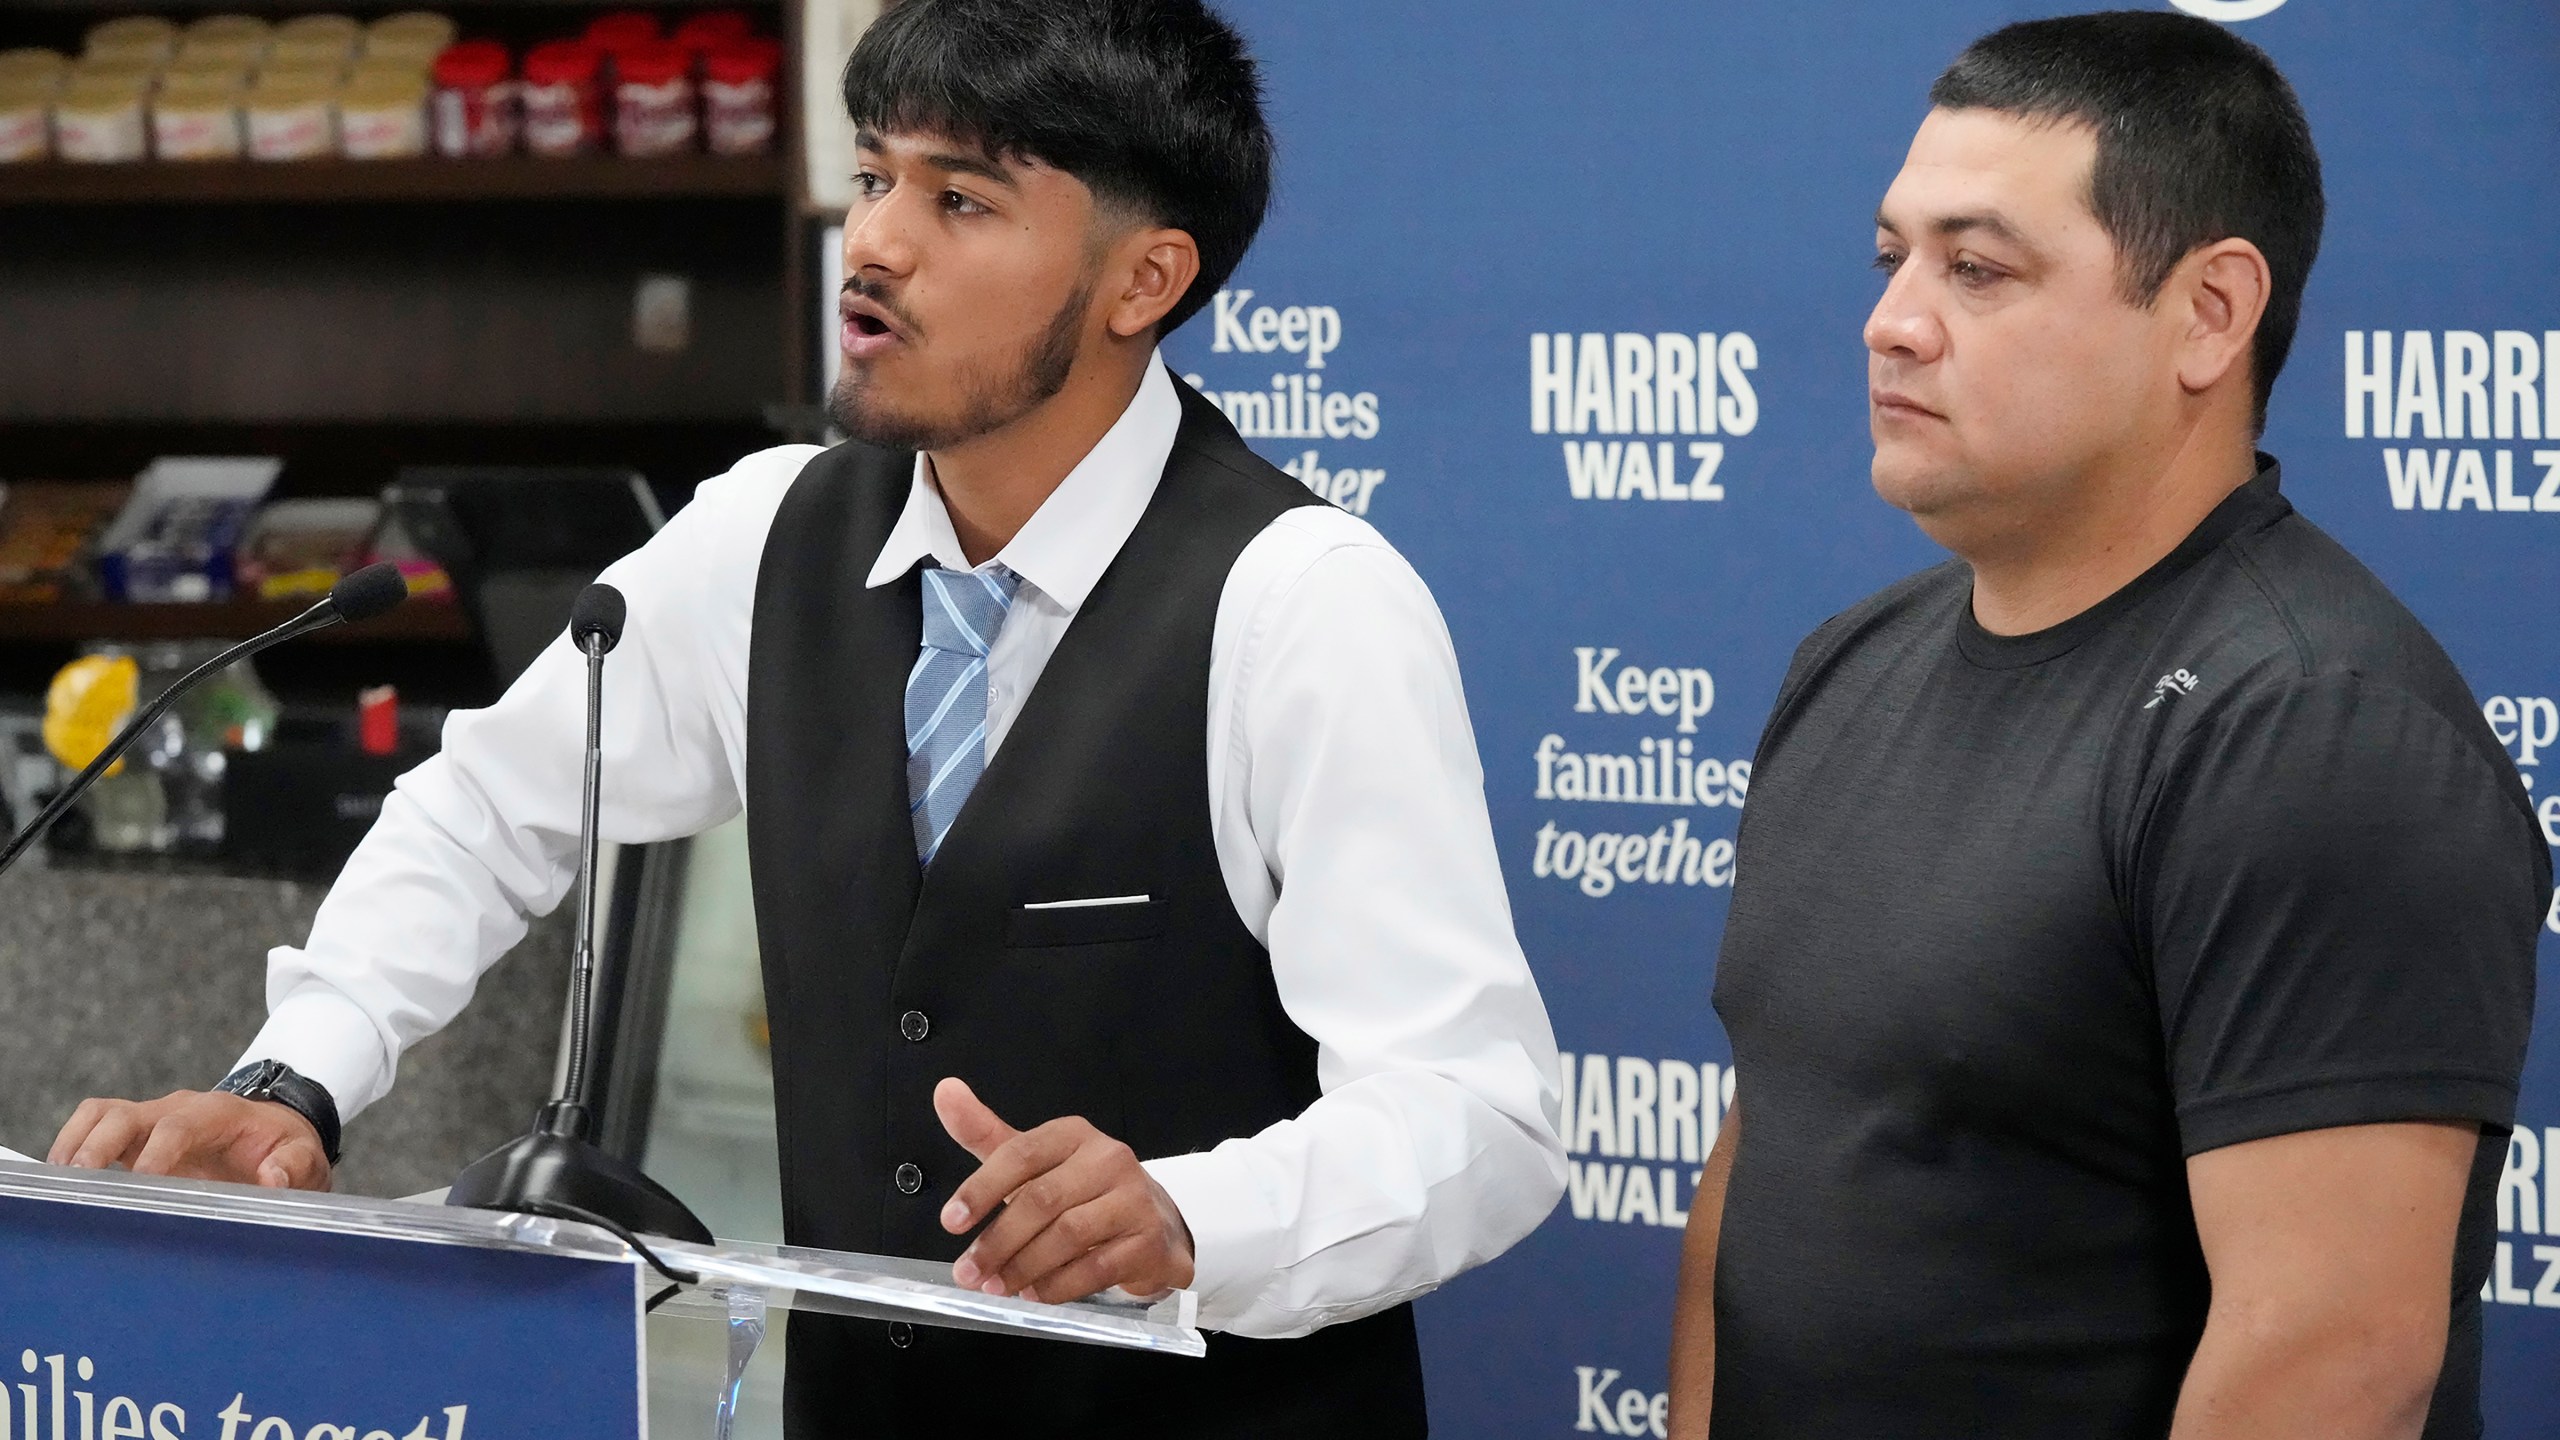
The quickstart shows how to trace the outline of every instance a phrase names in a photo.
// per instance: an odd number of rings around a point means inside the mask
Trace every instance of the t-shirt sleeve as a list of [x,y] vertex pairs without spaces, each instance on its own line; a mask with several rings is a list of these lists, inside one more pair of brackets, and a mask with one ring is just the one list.
[[2533,1006],[2536,932],[2549,860],[2520,804],[2515,774],[2470,744],[2444,715],[2403,689],[2352,674],[2304,679],[2233,703],[2167,753],[2133,851],[2132,905],[2146,937],[2185,1154],[2269,1136],[2344,1125],[2430,1119],[2510,1124]]

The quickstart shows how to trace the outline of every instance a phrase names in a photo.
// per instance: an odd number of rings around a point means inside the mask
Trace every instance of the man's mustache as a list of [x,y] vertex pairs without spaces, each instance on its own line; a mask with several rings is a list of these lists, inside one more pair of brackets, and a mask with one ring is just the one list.
[[858,275],[847,277],[840,288],[843,294],[860,296],[885,312],[900,331],[912,338],[922,338],[922,328],[907,310],[896,302],[887,287]]

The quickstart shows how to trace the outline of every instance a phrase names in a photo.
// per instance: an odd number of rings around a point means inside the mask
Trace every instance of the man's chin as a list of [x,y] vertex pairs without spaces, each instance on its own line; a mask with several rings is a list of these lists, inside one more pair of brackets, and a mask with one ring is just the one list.
[[900,407],[874,384],[860,383],[854,370],[846,370],[829,396],[827,412],[835,427],[852,440],[886,449],[931,450],[953,443],[949,423]]

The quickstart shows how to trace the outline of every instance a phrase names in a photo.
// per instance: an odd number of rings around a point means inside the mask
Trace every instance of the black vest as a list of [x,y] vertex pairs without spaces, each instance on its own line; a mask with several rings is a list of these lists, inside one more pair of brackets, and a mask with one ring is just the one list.
[[[1267,955],[1235,913],[1213,850],[1205,750],[1211,634],[1226,576],[1250,539],[1311,494],[1249,451],[1216,408],[1185,387],[1180,434],[1152,502],[1066,633],[927,872],[918,865],[908,809],[902,689],[921,645],[918,577],[870,589],[863,583],[909,494],[914,456],[849,443],[813,459],[776,514],[758,577],[749,678],[748,804],[753,885],[772,1033],[786,1237],[794,1244],[949,1261],[963,1247],[934,1217],[977,1163],[940,1129],[929,1096],[939,1078],[956,1074],[1017,1128],[1079,1114],[1148,1158],[1200,1151],[1298,1114],[1319,1096],[1314,1043],[1281,1009]],[[1418,1351],[1408,1307],[1296,1339],[1269,1342],[1213,1335],[1205,1361],[803,1314],[790,1323],[785,1413],[792,1440],[842,1436],[1421,1436],[1425,1430]],[[1148,905],[1026,911],[1030,902],[1141,894]]]

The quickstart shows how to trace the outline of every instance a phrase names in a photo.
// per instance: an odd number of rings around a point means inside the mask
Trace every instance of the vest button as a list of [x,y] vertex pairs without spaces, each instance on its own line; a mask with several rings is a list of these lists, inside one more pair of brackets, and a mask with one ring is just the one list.
[[914,1336],[912,1327],[905,1322],[891,1322],[888,1326],[888,1342],[895,1348],[903,1350],[908,1348],[913,1344]]
[[930,1020],[922,1011],[910,1010],[902,1015],[899,1024],[900,1032],[905,1039],[911,1042],[922,1042],[930,1032]]
[[922,1169],[911,1162],[899,1164],[894,1174],[894,1184],[903,1195],[913,1196],[922,1189],[924,1179]]

